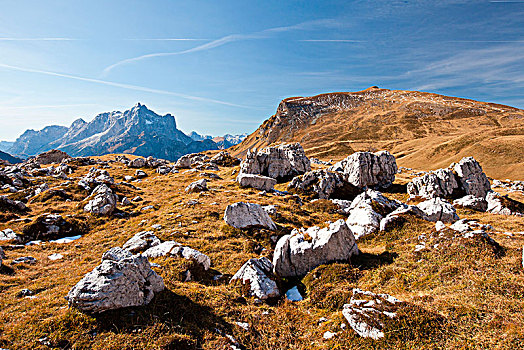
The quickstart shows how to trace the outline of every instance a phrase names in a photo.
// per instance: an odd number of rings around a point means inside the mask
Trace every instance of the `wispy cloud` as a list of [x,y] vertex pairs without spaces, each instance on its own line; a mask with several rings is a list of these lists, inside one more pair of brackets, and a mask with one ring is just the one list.
[[346,39],[307,39],[305,40],[300,40],[298,41],[305,42],[325,42],[330,43],[328,42],[341,43],[362,43],[367,41],[358,40]]
[[196,38],[135,38],[131,39],[124,39],[127,41],[210,41],[210,39]]
[[135,85],[119,83],[98,79],[89,78],[80,76],[55,72],[11,65],[0,63],[0,68],[24,72],[40,74],[64,78],[74,80],[121,88],[130,90],[139,91],[156,94],[167,95],[173,96],[189,100],[211,103],[234,107],[242,108],[255,109],[250,106],[241,105],[209,98],[195,96],[158,89],[154,89]]
[[231,34],[187,50],[172,52],[161,52],[148,54],[130,58],[124,59],[106,67],[102,72],[102,76],[107,75],[110,71],[119,66],[147,59],[158,57],[174,56],[188,54],[208,50],[225,45],[229,43],[245,40],[262,39],[267,38],[275,34],[297,30],[305,30],[312,29],[317,27],[334,25],[335,21],[330,19],[310,21],[290,26],[275,27],[248,34]]

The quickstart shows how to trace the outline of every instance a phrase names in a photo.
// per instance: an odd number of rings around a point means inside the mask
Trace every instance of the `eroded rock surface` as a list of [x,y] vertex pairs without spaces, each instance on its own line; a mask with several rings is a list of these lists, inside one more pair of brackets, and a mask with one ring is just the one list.
[[445,222],[454,222],[460,219],[458,216],[455,209],[452,204],[440,198],[433,198],[418,204],[417,206],[426,216],[426,220],[434,222],[440,221]]
[[257,227],[270,229],[271,230],[275,230],[276,226],[265,210],[259,204],[239,202],[227,206],[224,216],[225,222],[229,225],[240,229],[257,228]]
[[235,274],[231,279],[230,283],[240,282],[243,285],[249,285],[249,291],[243,296],[252,296],[262,300],[266,300],[268,299],[280,297],[280,292],[275,280],[271,278],[272,276],[273,265],[270,260],[265,257],[262,257],[258,259],[249,259]]
[[93,192],[90,197],[91,198],[88,203],[84,207],[84,211],[96,215],[111,215],[116,208],[117,202],[117,197],[108,186],[102,184],[95,188]]
[[273,178],[265,176],[260,175],[240,173],[236,179],[240,186],[245,187],[249,187],[264,191],[272,191],[277,182],[277,180]]
[[324,169],[318,170],[310,171],[300,176],[294,177],[292,181],[288,184],[288,189],[302,193],[311,195],[316,198],[323,199],[328,199],[332,198],[339,199],[352,199],[361,191],[357,187],[348,182],[343,174],[339,172],[330,171]]

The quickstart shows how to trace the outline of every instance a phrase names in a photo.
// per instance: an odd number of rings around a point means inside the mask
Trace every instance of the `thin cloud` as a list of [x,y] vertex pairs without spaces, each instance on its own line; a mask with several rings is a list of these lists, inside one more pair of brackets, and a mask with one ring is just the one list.
[[210,41],[210,39],[196,38],[135,38],[133,39],[126,39],[124,40],[131,41]]
[[104,80],[89,78],[73,75],[54,72],[23,67],[14,66],[0,63],[0,67],[12,70],[58,77],[87,82],[103,85],[121,88],[130,90],[146,92],[156,94],[168,95],[190,100],[210,103],[223,105],[233,107],[254,109],[253,107],[231,103],[223,101],[202,97],[195,96],[184,94],[163,90],[149,88],[135,85],[119,83]]
[[359,40],[345,39],[308,39],[306,40],[300,40],[298,41],[305,42],[333,42],[338,43],[336,42],[351,43],[357,43],[368,42],[366,41]]
[[79,39],[69,38],[56,37],[40,38],[26,38],[6,37],[0,37],[0,41],[75,41]]
[[316,27],[333,25],[336,22],[329,20],[319,20],[300,23],[295,25],[271,28],[261,31],[249,34],[234,34],[225,36],[202,45],[197,46],[193,48],[181,51],[173,52],[164,52],[147,54],[122,60],[108,66],[103,70],[102,75],[103,76],[107,75],[111,70],[119,66],[147,59],[151,58],[182,55],[202,51],[208,50],[225,45],[229,43],[243,40],[264,39],[276,33],[281,33],[296,30],[305,30]]

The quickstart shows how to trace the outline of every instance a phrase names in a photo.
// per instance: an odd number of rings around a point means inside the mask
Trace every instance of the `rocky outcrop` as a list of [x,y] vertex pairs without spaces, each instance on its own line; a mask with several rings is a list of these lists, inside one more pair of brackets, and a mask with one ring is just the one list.
[[190,153],[192,154],[187,154],[179,158],[175,164],[176,169],[177,168],[191,168],[191,167],[196,165],[199,163],[203,163],[209,161],[209,156],[199,153]]
[[209,269],[211,265],[211,261],[209,257],[199,251],[189,247],[181,245],[182,244],[172,241],[165,241],[165,242],[155,245],[145,251],[142,255],[149,258],[155,258],[163,256],[170,256],[182,258],[193,261],[199,265],[205,270]]
[[386,151],[381,151],[376,153],[364,152],[356,152],[329,168],[330,171],[336,171],[344,173],[346,180],[354,186],[360,188],[368,187],[387,188],[394,182],[397,171],[397,166],[395,157]]
[[250,296],[255,297],[261,300],[265,300],[280,297],[280,292],[272,272],[273,266],[270,260],[265,257],[262,257],[258,259],[249,259],[235,274],[229,282],[233,284],[239,282],[242,286],[247,285],[248,289],[244,296]]
[[454,222],[460,219],[459,218],[452,204],[440,198],[433,198],[418,204],[417,206],[425,215],[427,220],[434,222],[440,221],[445,222]]
[[351,231],[343,220],[339,220],[322,229],[318,227],[312,227],[308,229],[293,230],[291,234],[286,235],[280,238],[276,246],[273,259],[274,270],[275,274],[281,277],[290,277],[303,276],[313,269],[320,265],[332,262],[349,260],[352,255],[360,253],[359,252],[355,239]]
[[200,192],[207,191],[208,189],[207,185],[207,181],[204,179],[200,179],[190,184],[185,188],[185,192],[190,193]]
[[524,204],[512,199],[507,196],[503,196],[494,191],[489,191],[486,197],[487,205],[487,212],[494,214],[524,216]]
[[84,211],[90,213],[94,215],[111,215],[116,208],[117,202],[117,197],[110,188],[103,184],[95,188],[95,189],[89,198],[91,198],[88,203],[84,207]]
[[260,175],[240,173],[236,179],[241,187],[248,187],[257,189],[263,191],[272,191],[277,183],[276,179],[269,177]]
[[59,150],[52,150],[39,154],[30,160],[42,165],[43,165],[55,163],[60,163],[66,159],[72,158],[67,154],[68,153]]
[[354,199],[349,208],[349,216],[346,221],[346,223],[354,235],[356,239],[375,232],[380,228],[380,223],[383,218],[390,213],[399,208],[400,203],[390,200],[377,191],[369,189],[368,190],[359,195]]
[[24,242],[35,240],[48,240],[71,236],[83,235],[88,232],[88,228],[85,222],[70,218],[65,218],[58,214],[44,214],[39,216],[23,228],[23,234],[19,238]]
[[406,306],[405,303],[387,294],[376,294],[372,292],[362,290],[355,288],[353,291],[353,295],[349,303],[344,305],[342,313],[348,322],[350,327],[360,336],[366,338],[379,339],[385,337],[384,330],[389,319],[397,317],[398,309]]
[[122,248],[134,254],[138,253],[143,252],[150,248],[161,244],[160,239],[151,231],[143,231],[136,234],[123,245]]
[[103,254],[101,264],[82,278],[69,292],[66,297],[70,306],[89,313],[98,313],[125,307],[146,305],[153,299],[154,295],[164,289],[163,279],[151,269],[148,259],[140,255],[133,255],[129,252],[120,248],[113,248]]
[[480,197],[476,197],[472,195],[469,195],[462,197],[453,201],[453,205],[457,208],[463,208],[472,209],[478,211],[482,211],[482,212],[487,210],[488,204],[485,198]]
[[419,196],[424,198],[449,197],[458,191],[459,187],[459,184],[454,173],[449,169],[440,169],[433,172],[428,173],[418,177],[413,178],[411,182],[408,183],[407,187],[408,193],[412,196]]
[[239,202],[227,206],[224,216],[224,219],[227,224],[236,228],[242,229],[257,228],[265,228],[271,230],[276,230],[276,226],[265,210],[259,204]]
[[240,159],[232,156],[226,151],[222,151],[210,158],[210,162],[211,162],[219,166],[227,167],[231,167],[239,165],[241,161]]
[[277,179],[277,181],[285,180],[304,173],[311,170],[310,162],[300,144],[295,143],[293,144],[283,144],[276,146],[267,147],[257,152],[256,149],[248,151],[246,157],[241,164],[241,173],[267,176],[273,178]]
[[490,183],[480,164],[472,157],[465,157],[455,164],[453,168],[459,179],[462,188],[467,195],[472,195],[479,198],[485,198],[487,194],[491,189]]
[[348,182],[343,174],[323,169],[319,170],[310,171],[300,176],[294,177],[288,186],[288,190],[297,192],[312,196],[312,197],[322,199],[353,199],[360,191],[360,189]]

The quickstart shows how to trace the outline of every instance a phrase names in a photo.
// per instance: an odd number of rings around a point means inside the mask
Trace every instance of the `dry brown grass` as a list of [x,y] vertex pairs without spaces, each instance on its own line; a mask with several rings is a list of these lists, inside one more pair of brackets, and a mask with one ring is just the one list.
[[[369,348],[412,349],[522,348],[524,336],[524,275],[520,262],[524,235],[495,233],[493,237],[505,248],[505,254],[499,257],[489,254],[482,248],[456,246],[447,251],[435,251],[418,254],[413,253],[416,236],[432,229],[434,225],[413,219],[401,228],[367,237],[358,243],[363,254],[350,263],[321,266],[300,281],[285,281],[286,286],[297,284],[307,297],[300,303],[282,301],[275,305],[255,305],[226,282],[247,259],[261,255],[271,256],[274,245],[270,232],[258,230],[243,231],[224,226],[223,213],[229,203],[244,201],[277,205],[278,216],[273,218],[280,226],[277,236],[284,234],[294,227],[318,225],[341,218],[328,203],[306,204],[300,208],[292,196],[260,196],[256,190],[239,188],[230,172],[236,168],[221,168],[218,173],[223,179],[209,181],[210,191],[198,194],[185,194],[184,187],[201,177],[194,173],[158,175],[151,170],[135,192],[118,185],[116,190],[143,197],[144,201],[122,210],[130,212],[149,204],[157,209],[126,218],[89,218],[89,234],[72,243],[63,245],[48,243],[6,251],[7,257],[0,272],[0,347],[13,349],[50,348],[37,340],[46,337],[52,347],[82,349],[224,349],[230,346],[225,334],[231,335],[248,349],[354,349]],[[163,266],[155,269],[164,278],[167,288],[147,306],[114,311],[94,317],[68,308],[64,297],[72,286],[99,263],[102,253],[111,247],[120,246],[137,232],[148,229],[155,223],[164,227],[155,233],[163,240],[174,240],[199,250],[211,257],[213,270],[225,276],[217,281],[202,277],[200,281],[182,282],[180,272],[187,267],[184,261],[160,259],[154,261]],[[341,330],[341,323],[345,323],[340,308],[348,300],[353,286],[373,291],[389,293],[412,304],[414,308],[410,314],[394,325],[383,340],[375,341],[360,338],[350,329]],[[55,197],[30,203],[31,212],[19,216],[32,218],[45,212],[59,212],[63,214],[82,214],[79,205],[81,197],[77,193],[69,203]],[[458,215],[493,225],[498,232],[524,232],[523,219],[461,210]],[[115,163],[109,171],[118,181],[135,172]],[[10,260],[29,255],[38,258],[36,265],[9,266]],[[21,233],[23,223],[11,221],[0,223],[0,229],[10,228]],[[36,291],[35,298],[18,298],[17,294],[23,287]],[[338,333],[332,340],[324,340],[322,334],[328,330]],[[46,257],[53,253],[64,254],[63,260],[51,261]],[[237,321],[250,323],[250,329],[246,331],[236,325]],[[74,176],[85,174],[90,167],[79,167]],[[406,194],[394,193],[387,196],[405,200]],[[189,199],[196,199],[201,203],[192,207],[186,204]],[[408,181],[409,175],[401,174],[399,184]],[[318,324],[319,317],[328,317],[328,322]]]

